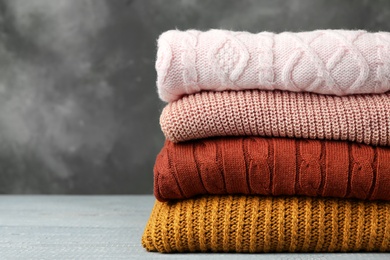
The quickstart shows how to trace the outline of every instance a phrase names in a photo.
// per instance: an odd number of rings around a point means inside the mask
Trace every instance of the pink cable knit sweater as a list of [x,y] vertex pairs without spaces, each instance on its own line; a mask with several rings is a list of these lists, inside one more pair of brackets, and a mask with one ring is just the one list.
[[321,30],[296,33],[286,32],[278,34],[263,32],[256,34],[218,30],[213,30],[202,32],[194,30],[184,31],[173,30],[164,33],[159,37],[157,59],[156,63],[158,92],[162,100],[169,102],[174,101],[186,94],[191,94],[206,90],[214,91],[256,89],[269,90],[285,90],[297,92],[311,92],[323,94],[345,95],[363,93],[383,93],[390,90],[390,34],[385,32],[371,33],[364,31],[332,30]]

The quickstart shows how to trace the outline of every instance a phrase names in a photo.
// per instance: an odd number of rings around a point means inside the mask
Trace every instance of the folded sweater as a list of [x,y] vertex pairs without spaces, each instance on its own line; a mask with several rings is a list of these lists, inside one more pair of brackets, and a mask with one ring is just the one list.
[[198,195],[209,194],[215,195],[222,194],[271,195],[298,195],[364,199],[373,200],[390,200],[390,148],[375,147],[348,142],[327,141],[279,138],[241,137],[239,138],[221,138],[192,141],[175,144],[168,140],[157,157],[154,169],[154,193],[157,199],[161,201],[190,198]]
[[353,95],[342,97],[309,93],[298,93],[283,91],[270,91],[248,90],[246,91],[205,92],[187,96],[179,100],[168,104],[163,110],[160,119],[161,128],[167,139],[176,142],[215,136],[236,136],[249,135],[316,139],[339,140],[346,140],[373,145],[390,146],[390,94],[362,95]]
[[156,64],[158,92],[162,100],[169,102],[179,99],[183,94],[191,94],[204,90],[218,91],[229,90],[259,89],[270,90],[278,89],[299,92],[311,92],[326,94],[342,95],[364,93],[383,93],[390,90],[390,34],[386,32],[371,33],[364,31],[334,30],[321,30],[295,33],[285,32],[278,34],[266,32],[254,34],[246,32],[237,32],[221,30],[213,30],[202,32],[194,30],[184,31],[173,30],[163,33],[158,40],[158,48]]
[[330,199],[303,197],[273,197],[251,196],[205,196],[200,198],[164,203],[156,201],[142,238],[142,244],[148,251],[171,252],[195,252],[199,251],[228,252],[327,252],[342,251],[346,252],[371,251],[390,251],[390,202],[372,202],[343,199]]

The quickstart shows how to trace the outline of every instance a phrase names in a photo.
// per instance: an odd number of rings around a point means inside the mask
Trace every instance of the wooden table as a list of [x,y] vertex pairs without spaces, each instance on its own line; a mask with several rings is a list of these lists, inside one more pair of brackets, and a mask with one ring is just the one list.
[[390,254],[361,253],[357,254],[259,254],[255,255],[243,254],[163,254],[146,252],[142,247],[140,241],[143,230],[152,208],[154,201],[154,197],[149,195],[139,196],[52,196],[1,195],[0,200],[0,259],[135,259],[236,259],[240,258],[251,259],[310,259],[314,260],[339,259],[390,259]]

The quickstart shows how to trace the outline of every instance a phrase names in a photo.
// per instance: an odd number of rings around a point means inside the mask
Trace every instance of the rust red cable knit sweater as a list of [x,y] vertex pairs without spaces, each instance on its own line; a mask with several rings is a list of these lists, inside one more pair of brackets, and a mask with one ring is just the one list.
[[154,172],[154,192],[157,199],[161,201],[189,198],[203,194],[246,194],[269,195],[292,195],[323,196],[377,200],[390,200],[390,148],[378,147],[348,142],[278,138],[252,137],[226,137],[222,138],[205,139],[180,143],[173,143],[167,140],[162,150],[157,157]]

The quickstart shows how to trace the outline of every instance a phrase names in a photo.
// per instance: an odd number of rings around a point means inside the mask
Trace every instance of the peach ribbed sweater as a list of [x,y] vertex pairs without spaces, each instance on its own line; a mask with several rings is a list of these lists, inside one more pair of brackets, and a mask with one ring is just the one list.
[[171,30],[164,33],[159,37],[156,67],[158,78],[157,82],[159,95],[165,101],[170,102],[178,99],[185,94],[191,94],[206,90],[214,91],[255,89],[272,90],[276,89],[299,92],[311,92],[323,94],[345,95],[363,93],[383,93],[390,90],[390,34],[386,32],[370,33],[365,31],[335,30],[321,30],[295,33],[285,32],[278,34],[266,32],[254,34],[246,32],[236,32],[221,30],[213,30],[202,32],[194,30],[184,31]]
[[161,201],[190,198],[199,195],[214,195],[235,194],[258,195],[298,195],[364,199],[375,200],[390,200],[390,148],[384,147],[376,147],[347,142],[276,138],[247,137],[220,138],[191,141],[177,144],[167,141],[157,157],[154,169],[154,192],[157,199]]
[[241,136],[246,135],[336,140],[345,140],[372,145],[390,146],[390,94],[354,95],[341,97],[328,95],[322,95],[311,93],[298,93],[283,91],[269,91],[247,90],[245,91],[206,92],[186,96],[179,100],[170,103],[163,109],[160,119],[161,128],[167,139],[177,142],[216,136]]

